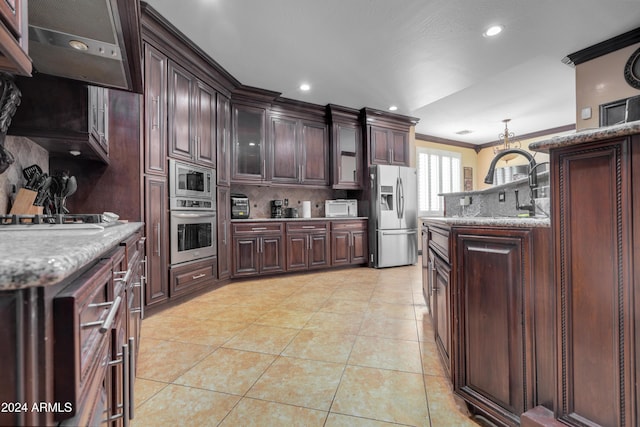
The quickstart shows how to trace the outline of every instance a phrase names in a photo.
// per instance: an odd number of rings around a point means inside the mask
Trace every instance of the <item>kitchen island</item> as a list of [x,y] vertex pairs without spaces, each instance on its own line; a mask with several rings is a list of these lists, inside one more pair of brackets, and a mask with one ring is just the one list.
[[133,399],[133,381],[135,377],[135,357],[141,322],[142,290],[145,284],[143,223],[125,223],[98,228],[5,231],[9,226],[0,230],[0,250],[3,254],[0,264],[0,335],[5,350],[0,353],[0,364],[3,368],[3,381],[0,387],[0,401],[4,405],[0,414],[0,425],[97,425],[106,418],[115,420],[129,418]]
[[422,219],[423,277],[423,292],[431,314],[435,341],[444,366],[452,381],[454,393],[464,400],[474,417],[482,417],[502,426],[519,426],[521,413],[540,405],[552,406],[554,389],[553,376],[553,309],[548,303],[553,294],[550,220],[545,218],[443,217]]

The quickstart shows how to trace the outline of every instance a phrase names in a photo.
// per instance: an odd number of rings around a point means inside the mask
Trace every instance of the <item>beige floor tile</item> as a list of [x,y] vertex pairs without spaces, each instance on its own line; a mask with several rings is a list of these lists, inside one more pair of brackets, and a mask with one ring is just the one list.
[[137,363],[137,377],[152,380],[167,382],[171,382],[187,370],[192,367],[215,349],[206,345],[201,345],[181,342],[160,340],[149,338],[141,339],[141,346]]
[[417,329],[415,320],[394,319],[382,315],[370,314],[364,317],[364,319],[358,335],[386,338],[417,341],[418,340]]
[[432,340],[424,340],[419,343],[420,345],[422,360],[423,371],[425,375],[444,377],[447,375],[443,363],[436,346],[435,342]]
[[413,294],[411,291],[401,290],[385,290],[383,291],[378,288],[372,292],[371,301],[387,303],[400,304],[414,304]]
[[170,340],[181,334],[193,320],[182,317],[175,317],[165,313],[164,311],[146,319],[142,322],[141,333],[141,340],[148,338]]
[[302,330],[291,342],[282,353],[283,356],[287,356],[299,358],[339,363],[346,363],[354,343],[356,335],[346,335],[329,332],[306,330]]
[[301,329],[307,322],[313,316],[314,312],[308,311],[300,311],[277,307],[264,313],[264,314],[255,321],[255,324],[274,326],[288,328]]
[[136,378],[134,388],[135,407],[138,407],[165,387],[167,386],[167,383],[148,380],[141,378]]
[[331,412],[360,417],[364,417],[381,421],[404,424],[415,426],[429,426],[427,404],[423,379],[421,374],[352,366],[347,366],[331,408]]
[[160,314],[161,316],[182,317],[193,319],[208,319],[212,313],[218,310],[223,310],[229,306],[225,304],[221,304],[205,302],[198,299],[195,299],[165,310]]
[[300,331],[296,329],[283,328],[261,325],[251,325],[224,344],[224,348],[232,348],[240,350],[252,351],[271,354],[280,354],[296,335]]
[[243,395],[275,360],[275,356],[262,353],[250,352],[223,348],[219,348],[195,366],[174,381],[174,383],[193,387],[239,395]]
[[326,411],[330,407],[344,369],[343,364],[285,357],[279,357],[266,371],[247,393],[245,396]]
[[349,416],[340,414],[330,413],[323,427],[386,427],[399,426],[399,424],[380,421],[365,418]]
[[388,318],[410,320],[415,320],[415,308],[413,304],[401,304],[384,302],[372,300],[369,305],[367,313],[388,317]]
[[369,301],[356,301],[345,299],[332,297],[327,300],[320,309],[320,311],[327,312],[346,314],[354,313],[357,314],[362,314],[366,312],[369,306]]
[[470,419],[465,409],[461,409],[453,397],[451,384],[447,378],[426,375],[425,380],[430,417],[432,426],[447,426],[476,427],[479,425]]
[[240,331],[246,328],[250,324],[228,322],[224,322],[215,320],[200,320],[192,319],[189,323],[180,333],[173,338],[173,340],[188,343],[207,345],[216,348],[223,344]]
[[371,298],[373,290],[368,287],[363,288],[359,289],[353,287],[345,288],[337,288],[332,295],[332,298],[337,299],[344,299],[354,301],[363,301],[368,302]]
[[307,311],[317,312],[322,306],[328,298],[323,296],[315,296],[293,295],[283,300],[278,306],[280,308],[290,309],[294,310]]
[[319,312],[314,314],[304,327],[304,329],[321,331],[332,332],[339,334],[358,334],[363,317],[361,314],[346,314],[323,312]]
[[321,411],[294,406],[248,398],[243,398],[223,421],[219,427],[290,427],[323,427],[327,414],[325,411]]
[[232,305],[217,309],[210,312],[206,320],[215,320],[242,323],[252,323],[264,313],[269,308],[275,306],[275,304],[269,306],[265,306],[265,310],[259,310],[254,307],[251,307],[239,305]]
[[353,347],[348,362],[349,365],[355,365],[394,370],[417,373],[422,374],[422,367],[419,344],[415,341],[407,341],[374,337],[358,336]]
[[137,427],[144,426],[156,427],[161,426],[216,426],[231,410],[241,397],[204,390],[174,385],[169,385],[151,398],[137,410],[132,424]]

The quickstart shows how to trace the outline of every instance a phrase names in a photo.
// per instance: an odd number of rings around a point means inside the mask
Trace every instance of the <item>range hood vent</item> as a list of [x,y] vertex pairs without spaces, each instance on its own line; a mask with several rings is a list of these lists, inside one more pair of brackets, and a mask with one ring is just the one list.
[[140,51],[139,2],[130,0],[30,0],[29,5],[29,54],[33,61],[34,68],[41,73],[83,81],[90,84],[140,92],[142,84]]

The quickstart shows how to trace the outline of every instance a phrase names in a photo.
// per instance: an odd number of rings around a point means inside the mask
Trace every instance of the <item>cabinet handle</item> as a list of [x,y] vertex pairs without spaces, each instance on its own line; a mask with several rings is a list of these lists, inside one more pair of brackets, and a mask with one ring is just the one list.
[[152,105],[153,103],[157,104],[155,109],[157,114],[155,118],[156,118],[155,123],[152,119],[152,129],[156,129],[160,126],[158,126],[160,115],[160,109],[159,96],[155,97],[152,97]]
[[108,302],[89,304],[88,307],[93,308],[105,307],[109,306],[111,307],[106,317],[103,321],[96,321],[83,323],[79,326],[82,328],[90,328],[100,326],[99,332],[104,334],[110,328],[116,314],[122,298],[118,295],[114,301]]
[[[119,271],[113,272],[114,280],[114,281],[127,283],[130,281],[130,277],[132,273],[132,269],[129,269],[125,271]],[[122,277],[114,277],[117,275],[122,275]]]
[[201,274],[200,274],[192,276],[192,280],[195,280],[206,276],[207,275],[203,273]]
[[303,229],[314,229],[317,227],[313,226],[302,226]]
[[156,231],[156,236],[155,249],[154,251],[156,256],[160,256],[160,223],[158,223],[155,225]]
[[128,419],[134,419],[135,399],[134,392],[136,364],[135,339],[134,337],[129,337],[128,343],[129,359],[129,386],[128,388],[129,392],[129,396],[128,405],[129,415]]
[[146,292],[148,272],[148,266],[147,257],[145,254],[145,258],[140,262],[144,263],[144,274],[141,278],[140,301],[140,308],[141,320],[144,319],[144,300],[146,297]]
[[223,243],[226,247],[227,243],[227,228],[226,221],[223,221]]
[[[129,427],[130,413],[129,414],[130,405],[130,396],[129,391],[131,386],[130,377],[130,354],[128,344],[123,344],[121,353],[119,353],[120,358],[109,362],[108,366],[112,367],[113,366],[122,364],[123,368],[122,384],[123,390],[123,400],[121,404],[115,403],[115,409],[122,409],[122,412],[111,416],[108,415],[106,419],[101,422],[102,424],[111,422],[122,418],[122,423],[123,427]],[[107,407],[107,413],[110,415],[112,408]]]
[[260,231],[267,230],[267,227],[252,227],[252,231]]

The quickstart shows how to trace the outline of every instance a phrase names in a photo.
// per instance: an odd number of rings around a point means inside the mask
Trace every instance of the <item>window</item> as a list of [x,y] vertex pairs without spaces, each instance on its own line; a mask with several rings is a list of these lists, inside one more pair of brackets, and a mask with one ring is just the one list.
[[418,194],[419,216],[431,216],[442,215],[444,212],[444,206],[443,197],[438,195],[439,193],[456,192],[461,191],[461,157],[460,153],[417,147],[418,183]]

